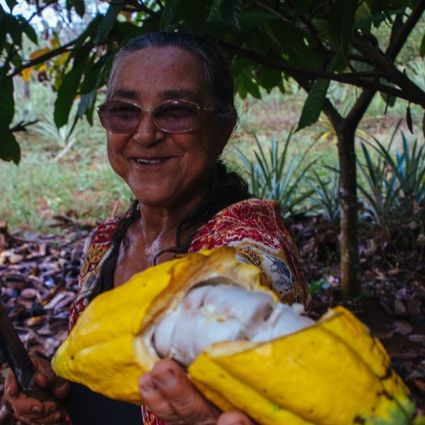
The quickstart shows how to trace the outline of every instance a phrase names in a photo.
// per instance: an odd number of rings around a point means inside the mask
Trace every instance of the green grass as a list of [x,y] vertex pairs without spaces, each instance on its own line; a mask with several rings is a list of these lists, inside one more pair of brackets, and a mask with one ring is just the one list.
[[109,216],[115,201],[119,202],[121,210],[128,205],[131,195],[125,184],[113,172],[109,166],[105,154],[99,154],[82,159],[75,156],[70,155],[60,162],[49,162],[43,154],[34,152],[25,156],[18,167],[11,163],[0,163],[0,179],[3,183],[2,188],[2,200],[0,208],[0,217],[6,219],[12,231],[19,229],[31,229],[46,232],[54,221],[52,216],[66,214],[90,222],[101,220]]

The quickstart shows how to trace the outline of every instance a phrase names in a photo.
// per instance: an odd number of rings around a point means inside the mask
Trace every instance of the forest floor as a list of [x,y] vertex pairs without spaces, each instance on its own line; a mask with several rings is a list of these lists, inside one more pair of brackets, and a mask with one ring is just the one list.
[[[423,257],[425,246],[425,237],[413,222],[408,222],[391,229],[381,230],[362,228],[360,232],[360,244],[362,295],[356,299],[347,301],[342,298],[339,285],[338,226],[315,218],[300,217],[289,226],[300,248],[305,275],[310,285],[313,297],[308,313],[315,319],[319,317],[330,307],[343,304],[368,325],[371,330],[382,342],[390,354],[394,367],[408,385],[417,404],[418,413],[425,414],[425,264]],[[30,352],[37,353],[50,358],[67,333],[67,309],[75,297],[80,258],[84,241],[92,227],[60,215],[56,220],[57,225],[51,234],[43,235],[37,233],[9,234],[5,223],[0,223],[0,276],[1,298],[22,340]],[[13,423],[3,418],[0,410],[0,425]],[[6,366],[3,362],[3,373]]]

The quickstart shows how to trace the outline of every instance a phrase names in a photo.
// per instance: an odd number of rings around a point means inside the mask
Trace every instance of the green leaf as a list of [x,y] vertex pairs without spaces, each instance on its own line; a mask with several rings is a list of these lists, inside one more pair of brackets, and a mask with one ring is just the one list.
[[243,0],[222,0],[219,9],[221,18],[228,22],[229,24],[234,25],[237,29],[241,29],[239,21],[242,11],[243,4]]
[[76,44],[76,48],[82,45],[86,39],[86,38],[90,37],[94,38],[96,37],[95,35],[97,32],[101,23],[103,22],[103,16],[99,15],[97,15],[87,26],[85,30],[81,33]]
[[[141,28],[134,24],[135,23],[125,22],[118,22],[116,23],[117,31],[118,32],[127,38],[133,38],[138,36],[141,35]],[[144,23],[143,28],[144,30],[148,31],[150,31],[146,29],[146,23]]]
[[100,77],[102,65],[104,62],[104,56],[100,58],[98,62],[95,61],[97,55],[95,54],[88,59],[83,78],[80,87],[80,94],[85,94],[91,91],[96,87],[97,89],[97,83]]
[[238,70],[235,75],[235,88],[238,93],[242,98],[246,98],[249,93],[256,98],[261,98],[261,95],[258,84],[255,82],[252,73],[252,67],[253,66],[242,60],[237,62],[237,66]]
[[330,34],[336,46],[342,51],[346,51],[352,34],[355,14],[358,2],[357,0],[335,0],[335,2],[328,19]]
[[385,115],[389,106],[390,108],[394,106],[396,102],[396,97],[392,96],[382,92],[379,92],[380,95],[383,100],[384,100],[385,104],[385,109],[384,113]]
[[15,16],[11,15],[6,15],[6,23],[7,31],[10,35],[15,45],[21,47],[22,45],[22,35],[23,33],[21,25],[19,21]]
[[99,44],[105,41],[106,38],[110,32],[113,27],[118,15],[122,9],[125,3],[112,3],[109,7],[98,28],[95,40],[95,44]]
[[313,85],[304,104],[298,126],[297,131],[302,129],[316,122],[318,119],[325,103],[326,95],[330,82],[329,80],[318,79]]
[[425,34],[422,38],[422,39],[420,47],[420,54],[423,58],[425,55]]
[[184,0],[168,0],[166,3],[161,15],[160,27],[163,29],[174,28],[181,25],[188,29],[199,32],[204,30],[204,27],[211,10],[211,0],[199,0],[191,2]]
[[260,47],[263,55],[265,46],[275,47],[283,58],[291,65],[310,69],[323,68],[326,57],[317,47],[317,43],[315,39],[310,36],[307,32],[293,25],[286,23],[283,25],[281,20],[271,20],[264,23],[263,27],[268,39],[266,45],[263,41]]
[[264,87],[267,91],[271,91],[274,87],[278,87],[282,84],[283,80],[282,72],[278,70],[273,69],[264,67],[261,67],[256,75],[256,80],[260,86]]
[[249,28],[253,26],[258,26],[263,24],[269,21],[279,19],[276,15],[259,11],[253,10],[249,10],[247,11],[243,11],[239,19],[240,28],[245,29]]
[[0,125],[1,128],[8,128],[10,123],[11,123],[14,115],[14,108],[13,85],[13,81],[11,77],[4,77],[5,71],[0,69]]
[[21,158],[20,153],[20,148],[13,133],[7,128],[0,128],[0,159],[7,161],[12,161],[16,164],[18,164]]
[[76,11],[79,16],[82,17],[85,13],[85,4],[84,0],[73,0],[73,4]]
[[6,24],[7,14],[6,14],[0,4],[0,46],[4,46],[6,35]]
[[58,129],[67,123],[70,111],[74,100],[77,94],[77,92],[86,64],[87,59],[90,52],[90,46],[86,45],[77,52],[73,62],[73,67],[70,72],[66,74],[59,88],[55,103],[54,116],[54,121]]
[[165,5],[161,15],[161,21],[160,26],[162,30],[166,28],[174,25],[182,19],[186,10],[187,5],[187,1],[183,0],[169,0]]
[[413,125],[411,111],[410,105],[409,105],[406,110],[406,120],[407,126],[409,130],[412,134],[414,133],[413,129]]
[[24,32],[33,43],[36,44],[38,43],[38,38],[36,33],[33,27],[28,23],[23,27],[23,30]]
[[86,116],[88,121],[92,126],[93,124],[93,114],[96,97],[97,92],[94,89],[92,92],[82,95],[78,106],[77,114],[77,118],[82,118],[85,114]]
[[369,31],[370,27],[372,23],[372,13],[370,8],[366,1],[362,1],[356,11],[354,16],[355,26],[358,28]]
[[425,113],[424,113],[422,121],[422,129],[424,137],[425,137]]

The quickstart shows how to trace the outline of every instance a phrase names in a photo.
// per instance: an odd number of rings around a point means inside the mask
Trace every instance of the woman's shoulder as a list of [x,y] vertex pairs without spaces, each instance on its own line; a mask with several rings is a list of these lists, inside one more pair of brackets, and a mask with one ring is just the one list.
[[278,248],[282,242],[282,238],[286,239],[289,235],[281,218],[279,204],[275,201],[250,198],[228,206],[218,213],[206,224],[202,227],[193,241],[191,247],[191,251],[196,251],[203,248],[211,249],[216,247],[230,244],[248,238]]
[[276,214],[280,216],[280,207],[278,202],[273,200],[267,200],[256,198],[248,198],[235,203],[228,206],[219,212],[214,218],[230,215],[238,217],[243,220],[248,219],[254,214],[256,215],[261,214],[266,215],[264,216],[276,215]]
[[86,239],[83,251],[81,272],[83,275],[86,269],[92,268],[92,265],[98,264],[112,244],[114,235],[121,220],[121,217],[113,217],[97,224]]
[[220,211],[217,215],[226,214],[232,212],[236,213],[240,213],[248,211],[264,211],[269,213],[273,213],[280,212],[279,202],[270,199],[248,198],[230,205]]
[[96,224],[89,237],[89,238],[93,243],[111,241],[116,230],[119,224],[122,219],[121,217],[111,217],[102,222]]
[[196,252],[205,249],[212,249],[227,245],[235,248],[241,261],[253,264],[263,270],[269,282],[270,287],[279,295],[283,302],[292,303],[296,301],[307,305],[309,301],[308,290],[300,267],[298,250],[283,222],[281,217],[279,204],[275,201],[256,199],[247,199],[229,206],[218,213],[205,225],[200,230],[190,246],[190,252]]

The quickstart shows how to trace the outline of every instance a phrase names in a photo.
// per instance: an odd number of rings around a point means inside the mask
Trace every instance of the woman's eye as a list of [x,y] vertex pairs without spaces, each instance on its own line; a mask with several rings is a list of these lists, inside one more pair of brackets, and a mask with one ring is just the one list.
[[186,117],[190,116],[195,115],[197,114],[197,110],[191,106],[189,105],[168,105],[162,107],[157,111],[157,115],[161,117]]
[[139,116],[141,111],[137,108],[132,106],[123,106],[119,105],[117,106],[112,106],[109,108],[109,112],[111,115],[123,117],[132,117]]

